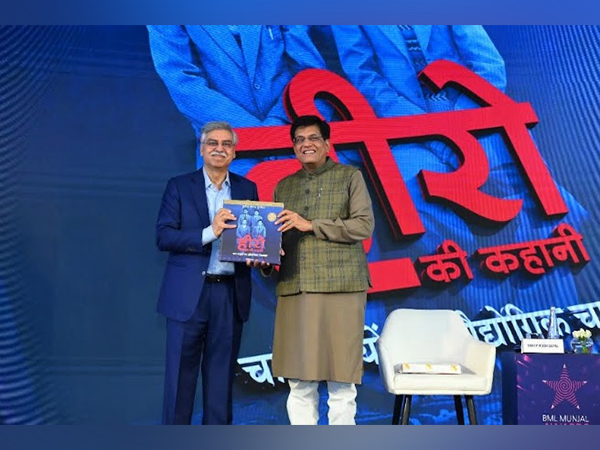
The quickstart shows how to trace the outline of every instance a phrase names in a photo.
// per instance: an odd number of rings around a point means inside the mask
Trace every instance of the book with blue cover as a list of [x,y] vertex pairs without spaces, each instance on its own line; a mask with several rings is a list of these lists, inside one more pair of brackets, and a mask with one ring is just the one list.
[[244,262],[248,259],[263,261],[270,264],[280,265],[281,232],[277,231],[278,225],[274,224],[278,215],[284,208],[284,203],[252,201],[226,200],[222,203],[224,208],[230,209],[236,218],[236,228],[226,229],[222,232],[219,258],[221,261]]

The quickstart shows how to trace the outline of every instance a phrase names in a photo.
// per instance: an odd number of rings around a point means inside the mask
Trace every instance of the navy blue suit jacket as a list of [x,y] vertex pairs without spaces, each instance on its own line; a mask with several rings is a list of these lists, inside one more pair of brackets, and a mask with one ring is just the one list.
[[179,110],[191,121],[195,129],[199,131],[205,122],[225,119],[234,126],[255,127],[266,125],[278,125],[288,123],[281,98],[285,87],[295,74],[305,68],[325,68],[325,63],[309,37],[309,26],[239,25],[242,44],[241,49],[227,25],[199,25],[183,26],[159,25],[148,27],[150,49],[157,72],[163,80]]
[[[394,25],[385,25],[377,26],[368,25],[364,26],[332,26],[332,31],[337,43],[342,66],[350,81],[367,98],[379,117],[401,116],[431,112],[424,99],[420,83],[416,76],[407,46],[398,27]],[[504,61],[482,26],[469,25],[464,26],[416,25],[413,28],[422,50],[427,64],[442,59],[449,60],[465,66],[485,79],[503,92],[506,87],[506,74]],[[443,103],[437,108],[444,111],[474,108],[479,106],[467,96],[462,94],[455,98],[444,101],[442,97],[436,98],[434,104]]]
[[[197,306],[203,286],[213,244],[202,245],[202,230],[211,225],[206,196],[204,175],[202,169],[192,173],[175,177],[169,180],[163,196],[156,227],[156,242],[159,249],[169,253],[158,303],[158,312],[171,319],[184,322],[190,319]],[[238,313],[241,320],[246,321],[249,314],[251,298],[251,269],[243,263],[235,263],[235,295]],[[258,200],[257,186],[252,181],[230,172],[231,192],[232,200]]]

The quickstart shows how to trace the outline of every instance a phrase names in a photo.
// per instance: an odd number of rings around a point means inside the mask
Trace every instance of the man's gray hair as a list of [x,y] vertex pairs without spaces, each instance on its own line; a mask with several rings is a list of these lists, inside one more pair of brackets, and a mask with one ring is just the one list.
[[233,137],[233,145],[237,145],[238,137],[236,133],[228,122],[224,121],[215,121],[206,123],[202,128],[201,131],[200,143],[205,143],[206,135],[209,133],[216,130],[225,130],[231,132]]

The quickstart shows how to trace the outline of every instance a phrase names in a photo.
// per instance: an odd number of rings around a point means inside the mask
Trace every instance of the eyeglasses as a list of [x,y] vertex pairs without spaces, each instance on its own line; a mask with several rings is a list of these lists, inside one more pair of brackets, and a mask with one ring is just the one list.
[[293,139],[293,143],[296,145],[301,145],[307,140],[312,143],[315,143],[319,141],[325,139],[321,136],[316,135],[312,135],[307,138],[303,136],[298,136]]
[[220,144],[226,150],[231,150],[234,146],[233,142],[231,141],[222,141],[220,142],[216,140],[208,140],[202,143],[207,147],[212,150],[216,149],[219,145]]

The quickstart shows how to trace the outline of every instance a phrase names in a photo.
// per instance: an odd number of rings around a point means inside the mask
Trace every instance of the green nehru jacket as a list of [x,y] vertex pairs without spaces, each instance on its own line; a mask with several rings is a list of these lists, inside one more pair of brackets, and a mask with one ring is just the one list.
[[371,202],[366,185],[360,171],[355,167],[339,164],[328,158],[324,164],[311,173],[303,169],[281,180],[275,188],[274,198],[275,202],[283,202],[286,209],[296,212],[306,219],[312,221],[314,232],[304,233],[294,229],[284,233],[282,243],[285,254],[282,258],[277,287],[277,296],[296,294],[302,292],[314,292],[321,293],[365,291],[371,286],[366,259],[362,241],[371,237],[374,227],[374,220]]

